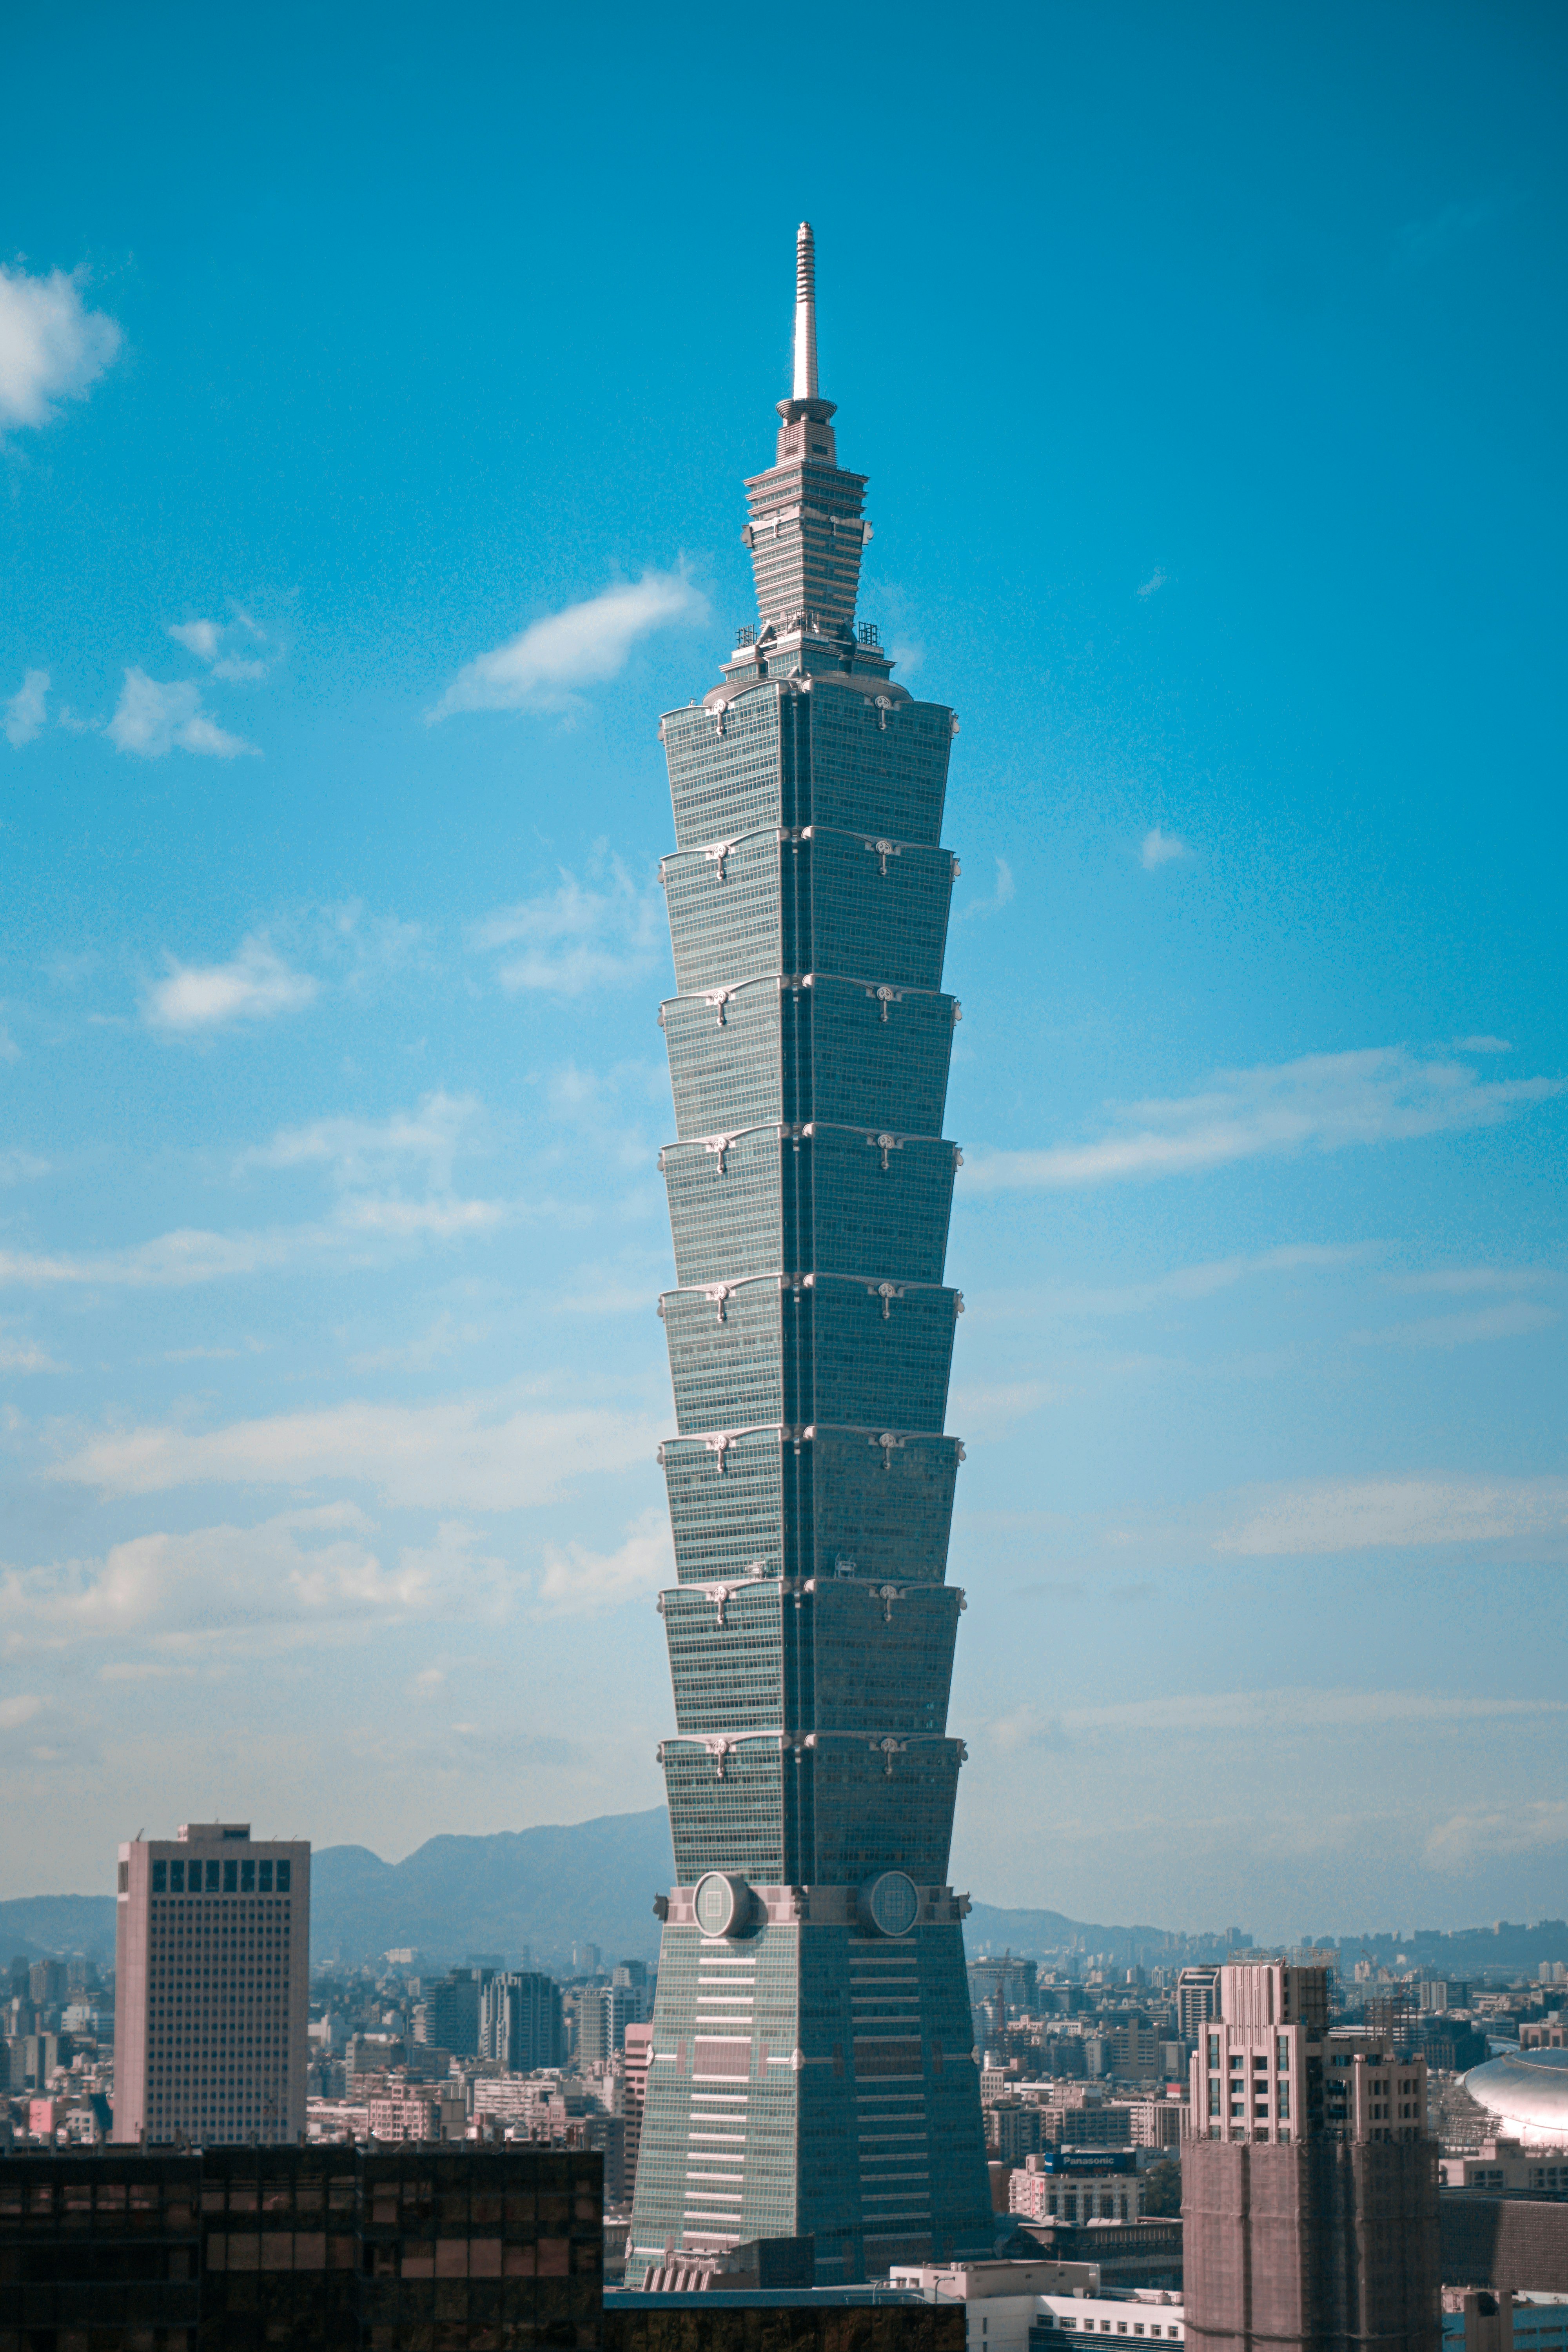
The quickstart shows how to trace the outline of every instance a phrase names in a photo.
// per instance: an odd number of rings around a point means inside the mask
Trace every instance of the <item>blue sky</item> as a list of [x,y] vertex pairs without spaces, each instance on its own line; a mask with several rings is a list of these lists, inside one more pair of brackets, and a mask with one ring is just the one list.
[[912,687],[960,712],[946,835],[964,862],[947,971],[964,1008],[947,1127],[965,1149],[949,1265],[966,1295],[950,1424],[968,1441],[952,1570],[968,1592],[952,1724],[969,1741],[953,1872],[987,1900],[1268,1934],[1560,1913],[1567,1843],[1563,1184],[1568,1072],[1563,978],[1563,16],[1545,5],[1162,9],[1112,2],[792,25],[709,8],[595,11],[30,8],[11,21],[0,236],[0,1376],[5,1393],[0,1630],[0,1893],[101,1887],[121,1836],[214,1812],[397,1855],[437,1831],[505,1829],[655,1803],[669,1696],[652,1594],[668,1571],[657,1442],[672,1422],[655,1296],[671,1272],[656,1149],[672,1131],[656,1007],[671,981],[655,864],[671,837],[657,716],[708,688],[750,603],[739,478],[766,463],[787,367],[794,225],[817,228],[823,379],[877,529],[862,594]]

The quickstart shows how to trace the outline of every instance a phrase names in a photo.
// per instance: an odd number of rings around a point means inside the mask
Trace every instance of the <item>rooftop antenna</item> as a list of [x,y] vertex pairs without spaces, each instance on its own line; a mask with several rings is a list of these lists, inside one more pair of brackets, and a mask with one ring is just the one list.
[[802,221],[797,231],[796,302],[795,322],[793,396],[796,401],[819,397],[815,307],[815,242],[811,224]]

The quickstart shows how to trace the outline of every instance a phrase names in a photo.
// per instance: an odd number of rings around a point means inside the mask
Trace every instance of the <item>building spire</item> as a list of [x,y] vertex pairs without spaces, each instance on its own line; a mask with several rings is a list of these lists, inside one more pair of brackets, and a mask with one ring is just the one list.
[[801,222],[797,232],[793,395],[795,400],[816,400],[818,396],[818,379],[815,302],[815,240],[810,222]]

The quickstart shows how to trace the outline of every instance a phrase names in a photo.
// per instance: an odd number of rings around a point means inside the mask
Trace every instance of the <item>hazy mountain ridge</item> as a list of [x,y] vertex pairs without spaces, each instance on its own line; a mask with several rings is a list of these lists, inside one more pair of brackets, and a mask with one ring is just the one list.
[[[353,1964],[405,1946],[441,1968],[477,1951],[499,1953],[514,1964],[526,1944],[538,1966],[564,1969],[574,1942],[595,1942],[606,1960],[656,1957],[659,1941],[652,1898],[672,1883],[673,1866],[667,1811],[662,1806],[641,1812],[484,1835],[439,1834],[395,1864],[358,1844],[322,1848],[313,1857],[311,1958]],[[1111,1956],[1113,1964],[1159,1958],[1167,1931],[1154,1927],[1087,1924],[1051,1909],[997,1906],[976,1901],[965,1927],[967,1947],[1033,1956],[1071,1948]],[[61,1895],[0,1900],[0,1965],[14,1955],[79,1951],[101,1961],[114,1956],[115,1897]],[[1550,1921],[1378,1939],[1417,1960],[1460,1973],[1487,1966],[1532,1969],[1542,1958],[1568,1958],[1568,1927]],[[1360,1937],[1344,1937],[1347,1956],[1362,1949]]]

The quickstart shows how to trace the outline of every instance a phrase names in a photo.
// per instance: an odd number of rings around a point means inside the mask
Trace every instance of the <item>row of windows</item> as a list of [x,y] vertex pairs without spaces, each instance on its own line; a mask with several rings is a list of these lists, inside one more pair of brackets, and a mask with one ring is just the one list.
[[668,1147],[662,1155],[679,1280],[683,1286],[731,1281],[781,1268],[861,1274],[928,1283],[942,1281],[956,1164],[954,1147],[942,1139],[822,1128],[812,1138],[782,1140],[773,1128],[740,1136],[722,1154],[704,1145]]
[[703,708],[672,713],[663,722],[678,846],[684,850],[735,836],[756,824],[839,825],[931,845],[940,838],[952,729],[952,712],[944,706],[875,697],[827,672],[814,679],[810,695],[784,696],[771,681],[738,694],[717,711]]
[[935,1740],[884,1755],[856,1740],[781,1757],[778,1748],[760,1741],[736,1748],[723,1761],[723,1779],[716,1778],[715,1760],[701,1746],[666,1741],[664,1761],[679,1882],[690,1885],[707,1870],[740,1871],[755,1884],[855,1885],[887,1869],[902,1868],[920,1884],[945,1884],[962,1748],[959,1741]]
[[290,1860],[194,1858],[152,1861],[152,1894],[286,1894],[291,1892],[291,1864]]
[[867,1433],[823,1431],[797,1452],[771,1430],[739,1439],[721,1454],[700,1442],[668,1441],[662,1450],[679,1576],[684,1582],[744,1576],[758,1560],[767,1573],[822,1578],[851,1573],[867,1580],[941,1583],[944,1574],[959,1455],[958,1441],[944,1437],[909,1437],[894,1448],[873,1445]]
[[827,834],[797,846],[766,838],[740,844],[723,862],[702,856],[675,856],[663,868],[679,992],[689,996],[777,971],[880,971],[889,985],[938,990],[941,982],[954,863],[946,851],[910,846],[885,857],[857,836]]
[[683,1434],[748,1428],[760,1423],[828,1423],[900,1431],[940,1430],[944,1420],[958,1299],[951,1289],[910,1286],[893,1298],[862,1283],[836,1280],[799,1295],[753,1284],[733,1294],[721,1325],[702,1293],[665,1294],[665,1321],[679,1429]]
[[956,1007],[952,997],[935,992],[897,992],[891,983],[826,976],[796,992],[782,988],[776,977],[743,985],[718,1007],[702,996],[671,999],[662,1007],[678,1134],[685,1141],[778,1121],[862,1125],[873,1131],[936,1136],[942,1129]]

